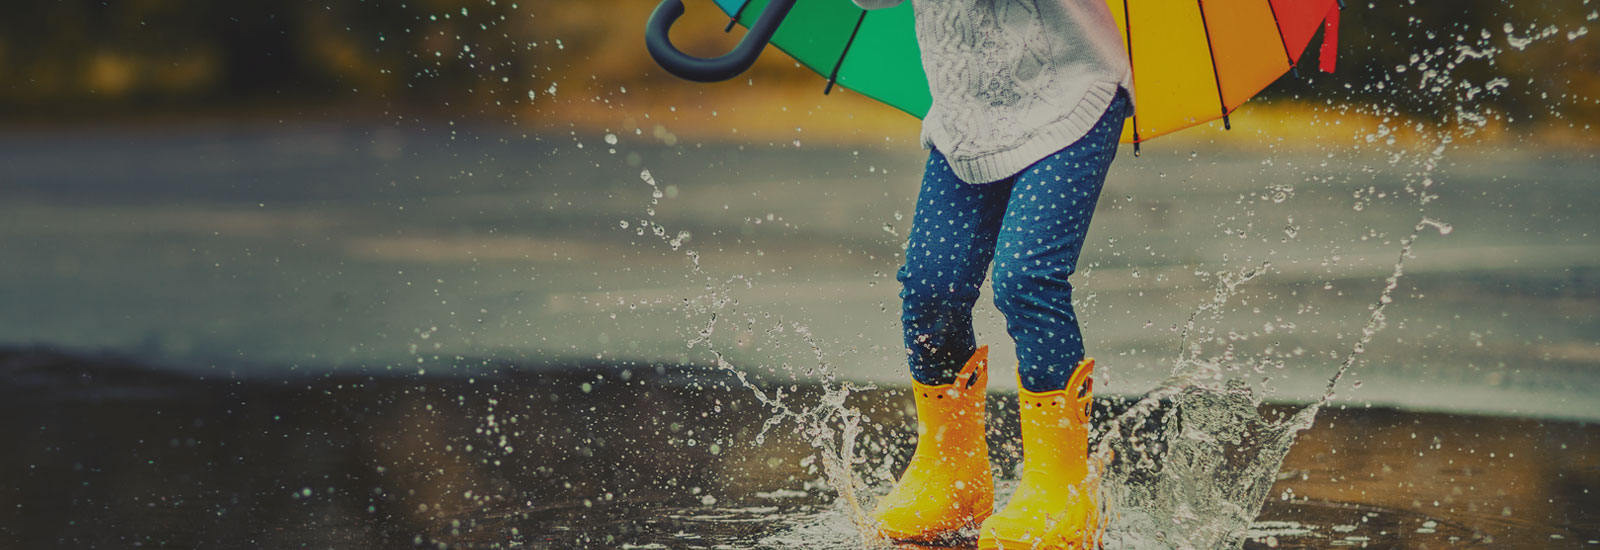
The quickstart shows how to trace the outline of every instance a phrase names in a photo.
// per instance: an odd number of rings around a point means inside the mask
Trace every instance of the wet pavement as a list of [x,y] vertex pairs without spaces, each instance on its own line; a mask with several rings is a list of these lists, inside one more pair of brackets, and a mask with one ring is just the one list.
[[[893,279],[923,158],[914,150],[785,144],[663,143],[646,138],[454,128],[419,122],[392,127],[345,125],[0,133],[0,430],[12,444],[0,458],[0,548],[860,548],[863,543],[829,468],[854,411],[865,416],[853,464],[864,500],[881,491],[911,448]],[[1358,361],[1333,401],[1290,451],[1244,544],[1251,548],[1592,548],[1600,544],[1600,404],[1600,224],[1594,155],[1489,149],[1433,154],[1335,145],[1325,151],[1156,145],[1113,170],[1074,285],[1106,415],[1165,380],[1176,357],[1216,359],[1216,379],[1247,380],[1279,413],[1320,397],[1330,374],[1349,356]],[[980,338],[995,348],[993,449],[1001,480],[1014,480],[1014,396],[1002,319],[984,299],[977,314]],[[1418,235],[1382,319],[1368,320],[1411,234]],[[832,406],[839,384],[878,384]]]
[[[923,157],[915,148],[681,141],[671,147],[648,135],[623,134],[613,146],[600,135],[416,122],[391,125],[202,126],[154,131],[109,128],[0,133],[0,344],[120,354],[209,375],[342,372],[473,372],[468,356],[527,365],[566,365],[581,361],[707,364],[709,357],[687,346],[720,315],[713,337],[730,360],[751,372],[902,384],[895,270]],[[1089,350],[1103,362],[1101,391],[1138,396],[1166,377],[1184,324],[1231,273],[1269,266],[1224,308],[1202,316],[1200,331],[1230,355],[1262,357],[1275,400],[1310,402],[1357,337],[1408,235],[1424,216],[1451,228],[1423,227],[1383,327],[1339,399],[1350,405],[1600,421],[1592,396],[1600,389],[1600,222],[1592,186],[1600,163],[1593,155],[1507,148],[1429,151],[1336,143],[1323,150],[1285,150],[1238,135],[1225,148],[1182,141],[1160,142],[1119,160],[1102,199],[1075,286]],[[979,337],[1001,358],[1012,355],[1000,317],[984,298],[977,313]],[[996,376],[997,386],[1015,387],[1011,376]]]
[[[493,364],[475,376],[339,375],[263,378],[202,377],[110,357],[16,349],[0,352],[0,430],[10,440],[0,462],[0,548],[861,548],[860,538],[828,489],[806,432],[790,420],[762,428],[777,413],[727,371],[672,364],[579,364],[557,369]],[[1324,412],[1293,448],[1246,543],[1246,548],[1595,548],[1600,538],[1600,426],[1576,422],[1349,408]],[[858,472],[890,471],[910,453],[909,396],[897,389],[853,392],[846,404],[868,418]],[[991,400],[991,445],[1004,494],[1015,481],[1015,397],[998,391]],[[824,411],[818,386],[767,379],[753,385],[796,411]],[[1128,403],[1113,398],[1097,404],[1097,415],[1111,414]],[[869,477],[869,494],[887,486]]]

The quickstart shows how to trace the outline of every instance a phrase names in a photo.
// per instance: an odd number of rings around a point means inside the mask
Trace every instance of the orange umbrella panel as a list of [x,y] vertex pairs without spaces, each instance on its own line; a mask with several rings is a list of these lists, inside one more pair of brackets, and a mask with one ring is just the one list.
[[[1108,4],[1124,35],[1132,64],[1137,108],[1133,123],[1124,130],[1123,141],[1135,143],[1220,118],[1230,125],[1226,116],[1296,65],[1316,30],[1339,11],[1336,0],[1199,0],[1192,2],[1109,0]],[[1332,48],[1332,28],[1325,39],[1325,52]],[[1331,60],[1322,67],[1331,71]]]

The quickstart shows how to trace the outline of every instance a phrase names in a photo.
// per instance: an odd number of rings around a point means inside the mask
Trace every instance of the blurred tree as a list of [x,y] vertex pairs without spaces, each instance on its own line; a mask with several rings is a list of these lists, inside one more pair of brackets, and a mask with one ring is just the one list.
[[[178,110],[206,102],[225,108],[259,102],[301,104],[357,101],[380,109],[444,107],[502,114],[507,106],[549,105],[551,88],[567,97],[602,98],[621,89],[662,90],[682,84],[654,66],[642,49],[642,25],[656,0],[599,0],[566,2],[541,0],[252,0],[243,2],[191,0],[33,0],[9,7],[0,27],[0,112],[108,110],[165,106]],[[1455,87],[1465,82],[1480,88],[1495,78],[1505,78],[1505,92],[1487,100],[1515,121],[1560,117],[1577,125],[1600,120],[1600,59],[1586,30],[1596,16],[1595,8],[1578,2],[1463,0],[1456,2],[1352,2],[1345,11],[1338,73],[1323,76],[1308,69],[1267,90],[1266,98],[1379,102],[1410,114],[1440,120],[1453,114],[1454,105],[1435,94],[1410,93],[1427,70],[1448,71]],[[688,50],[715,55],[740,36],[719,32],[724,18],[705,0],[695,0],[673,37]],[[748,76],[773,90],[820,90],[821,80],[775,52],[764,57]],[[1537,47],[1517,47],[1527,37],[1541,38]]]

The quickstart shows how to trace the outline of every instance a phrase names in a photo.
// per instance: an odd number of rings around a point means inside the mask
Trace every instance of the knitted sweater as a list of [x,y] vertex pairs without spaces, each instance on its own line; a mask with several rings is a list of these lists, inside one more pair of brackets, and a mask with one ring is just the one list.
[[[1120,87],[1132,91],[1131,72],[1123,40],[1105,0],[913,0],[914,20],[923,63],[933,100],[922,127],[923,147],[935,147],[945,155],[957,176],[970,183],[986,183],[1003,179],[1073,143],[1086,134],[1111,103]],[[865,10],[897,6],[904,0],[853,0]]]

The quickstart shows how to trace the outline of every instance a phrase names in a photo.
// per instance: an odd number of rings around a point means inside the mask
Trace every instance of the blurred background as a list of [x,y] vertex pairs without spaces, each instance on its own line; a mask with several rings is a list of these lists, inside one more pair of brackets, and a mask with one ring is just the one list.
[[[759,135],[793,133],[792,121],[807,121],[831,133],[865,134],[868,142],[915,124],[858,100],[814,97],[818,79],[775,51],[737,82],[706,86],[677,81],[642,54],[642,25],[655,3],[639,0],[546,4],[460,0],[295,2],[270,0],[239,5],[175,0],[134,0],[110,3],[64,0],[23,3],[0,26],[0,67],[7,85],[0,89],[0,110],[12,124],[176,122],[215,119],[235,121],[319,120],[393,122],[415,117],[463,118],[487,124],[622,129],[629,118],[637,128],[654,109],[675,106],[696,113],[679,121],[686,129],[730,138],[736,123],[704,120],[700,108],[710,106]],[[1515,92],[1478,99],[1500,114],[1496,121],[1544,143],[1591,137],[1587,127],[1600,113],[1594,101],[1600,78],[1587,35],[1594,7],[1587,3],[1502,2],[1474,0],[1448,7],[1374,2],[1347,11],[1339,73],[1328,77],[1307,69],[1266,90],[1263,99],[1322,106],[1328,98],[1384,104],[1405,115],[1433,121],[1452,114],[1435,94],[1401,94],[1369,84],[1393,78],[1396,68],[1414,65],[1420,57],[1448,52],[1447,60],[1431,65],[1465,81],[1505,78]],[[674,40],[702,54],[721,53],[740,36],[718,32],[726,18],[709,4],[689,9],[684,23],[675,27]],[[1495,48],[1458,57],[1457,45],[1480,43]]]
[[[123,464],[117,485],[87,487],[51,506],[64,526],[97,502],[136,512],[163,490],[131,480],[187,480],[208,513],[225,508],[226,479],[256,476],[243,493],[270,494],[283,514],[251,525],[333,525],[347,548],[372,534],[328,510],[401,516],[372,547],[449,538],[451,520],[551,530],[631,482],[622,469],[545,494],[570,506],[532,520],[459,512],[484,504],[456,490],[475,482],[431,473],[463,455],[437,449],[483,436],[496,417],[492,397],[561,426],[593,424],[591,384],[626,383],[639,372],[737,373],[761,384],[904,384],[895,278],[923,161],[916,119],[841,88],[823,96],[824,80],[771,48],[746,76],[710,86],[679,81],[653,65],[642,45],[650,1],[369,0],[212,2],[185,0],[33,0],[10,6],[0,23],[0,395],[39,416],[13,415],[11,429],[30,438],[0,464],[28,478],[0,496],[24,504],[66,482],[111,478],[108,455],[168,456],[300,417],[287,448],[263,439],[246,446],[278,463],[343,459],[314,473],[225,469],[224,459]],[[1550,483],[1516,488],[1519,501],[1459,505],[1488,518],[1514,508],[1594,536],[1595,455],[1550,451],[1591,444],[1600,414],[1600,196],[1597,192],[1600,110],[1600,3],[1474,0],[1459,2],[1353,2],[1344,10],[1337,71],[1327,75],[1306,64],[1234,115],[1233,128],[1199,127],[1121,151],[1090,231],[1075,295],[1103,394],[1136,397],[1167,379],[1181,358],[1208,364],[1207,376],[1244,380],[1272,403],[1313,402],[1344,361],[1355,366],[1337,386],[1337,407],[1496,417],[1493,434],[1564,432],[1496,451],[1519,453],[1544,441],[1543,461],[1505,475]],[[1368,436],[1378,448],[1418,445],[1416,424],[1466,431],[1478,420],[1383,415],[1324,438],[1318,454]],[[742,36],[709,2],[692,0],[673,38],[692,52],[718,54]],[[984,289],[979,339],[995,346],[998,389],[1015,388],[1008,339]],[[560,445],[528,434],[517,447],[566,449],[583,456],[623,457],[567,427]],[[221,525],[193,542],[302,544],[295,533],[261,528],[248,541]],[[320,513],[299,504],[402,483],[406,475],[427,495],[329,498]],[[1413,488],[1385,496],[1384,504],[1442,514],[1437,494]],[[726,483],[773,459],[749,452],[697,483]],[[77,545],[55,532],[0,528],[0,543]],[[761,483],[816,478],[816,467],[791,467],[796,450]],[[586,466],[504,476],[548,488]],[[1317,481],[1335,498],[1377,500],[1362,487]],[[673,402],[652,420],[705,417],[695,405]],[[669,468],[643,476],[670,495],[684,474]],[[704,429],[727,450],[753,427]],[[154,543],[176,531],[154,530],[110,544]],[[1457,467],[1431,463],[1424,480],[1458,475]],[[706,459],[703,446],[671,455],[685,463]],[[1291,456],[1312,473],[1330,456]],[[1359,462],[1349,471],[1390,471],[1388,462]],[[517,390],[473,393],[483,379]],[[745,496],[770,483],[724,489]]]
[[[177,368],[275,376],[287,370],[469,368],[498,361],[562,364],[576,360],[702,362],[694,348],[708,301],[730,296],[764,321],[720,326],[729,353],[760,372],[900,381],[894,270],[919,176],[918,120],[846,91],[823,96],[821,79],[774,50],[743,78],[710,86],[666,76],[643,52],[641,28],[652,2],[363,1],[221,3],[137,0],[122,2],[27,2],[0,24],[0,263],[0,344],[115,354]],[[1373,377],[1461,383],[1453,394],[1499,388],[1493,399],[1469,399],[1386,384],[1364,390],[1361,401],[1600,415],[1579,390],[1596,389],[1595,224],[1590,215],[1600,99],[1600,56],[1594,55],[1594,5],[1483,1],[1461,6],[1372,3],[1346,10],[1338,71],[1327,75],[1303,66],[1237,115],[1237,130],[1202,128],[1149,143],[1143,158],[1125,155],[1111,181],[1085,259],[1080,296],[1092,352],[1124,364],[1106,370],[1114,391],[1139,393],[1164,376],[1178,348],[1179,325],[1212,294],[1217,274],[1273,263],[1264,278],[1244,289],[1270,298],[1205,329],[1255,340],[1224,345],[1292,358],[1283,399],[1308,400],[1361,328],[1412,226],[1426,216],[1458,230],[1424,237],[1384,334],[1369,348]],[[674,38],[695,52],[716,54],[739,37],[709,3],[690,7]],[[990,309],[981,326],[986,339],[1004,347],[1003,323]],[[1575,392],[1556,401],[1529,398],[1546,385]],[[773,332],[789,325],[809,327],[810,339]]]

